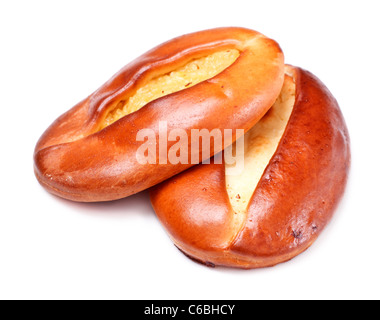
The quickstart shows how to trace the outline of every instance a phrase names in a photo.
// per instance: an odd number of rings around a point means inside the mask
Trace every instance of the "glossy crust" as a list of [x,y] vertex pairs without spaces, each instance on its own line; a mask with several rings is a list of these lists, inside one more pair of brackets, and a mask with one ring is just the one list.
[[[143,142],[136,143],[136,134],[141,129],[154,129],[158,142],[158,125],[160,121],[167,121],[168,130],[179,128],[185,129],[189,135],[191,129],[234,129],[249,129],[263,116],[275,100],[281,89],[284,73],[283,54],[277,43],[254,31],[241,28],[221,28],[194,33],[176,38],[153,49],[126,66],[98,90],[59,118],[49,127],[39,140],[35,149],[34,160],[35,174],[39,181],[49,192],[68,199],[78,201],[107,201],[125,197],[150,187],[190,167],[192,164],[142,165],[136,161],[136,151]],[[111,106],[123,97],[134,92],[149,79],[166,73],[193,59],[229,48],[239,49],[240,55],[232,65],[216,76],[187,89],[163,97],[151,102],[139,110],[126,116],[113,124],[99,131],[100,126]],[[168,148],[175,143],[168,141]]]
[[218,265],[243,268],[255,268],[272,266],[290,259],[307,249],[312,244],[331,218],[344,191],[350,165],[350,154],[349,137],[345,123],[337,102],[325,86],[313,74],[298,68],[288,67],[288,71],[292,73],[296,86],[296,97],[295,104],[284,134],[259,183],[250,200],[244,222],[240,227],[236,227],[233,211],[226,191],[225,172],[224,164],[199,165],[153,188],[151,192],[151,201],[158,217],[176,246],[188,256],[209,266]]

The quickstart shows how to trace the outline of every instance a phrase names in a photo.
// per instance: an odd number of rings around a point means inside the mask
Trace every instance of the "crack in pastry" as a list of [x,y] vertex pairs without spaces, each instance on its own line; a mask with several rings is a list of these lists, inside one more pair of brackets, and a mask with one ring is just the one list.
[[101,129],[105,128],[123,117],[138,110],[150,102],[175,92],[190,88],[205,80],[212,78],[220,73],[234,63],[241,53],[236,49],[228,49],[230,50],[218,51],[207,56],[192,60],[183,66],[170,72],[152,79],[138,89],[135,94],[128,98],[124,98],[117,104],[115,109],[111,108],[102,125]]
[[[239,139],[244,139],[244,153],[240,154],[236,154],[236,157],[244,157],[244,170],[239,174],[228,175],[228,171],[237,165],[225,163],[226,177],[226,188],[233,209],[235,213],[236,227],[239,231],[244,222],[247,214],[247,209],[250,200],[265,170],[278,147],[285,130],[294,106],[295,98],[295,84],[293,80],[290,76],[286,75],[281,93],[272,107],[257,124]],[[237,153],[236,142],[232,146],[233,153]]]

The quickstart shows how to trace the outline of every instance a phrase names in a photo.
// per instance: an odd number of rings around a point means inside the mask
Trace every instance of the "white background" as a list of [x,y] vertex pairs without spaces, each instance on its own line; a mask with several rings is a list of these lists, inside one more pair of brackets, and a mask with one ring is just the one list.
[[[6,299],[298,299],[380,299],[380,271],[379,241],[380,235],[379,182],[380,55],[379,34],[380,30],[378,1],[223,1],[164,1],[0,1],[0,88],[1,120],[0,285],[0,298]],[[155,45],[181,34],[221,26],[241,26],[257,30],[278,41],[284,51],[287,63],[298,65],[315,73],[331,90],[339,102],[346,119],[352,140],[352,169],[346,194],[332,221],[312,247],[292,261],[272,268],[248,271],[206,268],[187,259],[174,247],[154,215],[146,192],[112,203],[90,204],[72,203],[50,195],[34,179],[32,158],[34,146],[41,134],[54,119],[99,87],[124,65]]]

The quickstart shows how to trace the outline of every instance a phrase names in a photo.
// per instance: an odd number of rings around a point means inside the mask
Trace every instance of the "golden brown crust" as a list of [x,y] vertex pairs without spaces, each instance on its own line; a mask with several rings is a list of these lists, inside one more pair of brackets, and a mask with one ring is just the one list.
[[290,259],[307,249],[314,241],[330,220],[344,191],[350,166],[350,144],[346,126],[337,102],[325,86],[312,74],[301,69],[288,66],[287,71],[293,74],[296,86],[296,98],[294,107],[285,132],[275,153],[269,163],[249,203],[245,222],[237,232],[233,217],[234,215],[226,190],[224,164],[199,165],[154,187],[151,192],[151,202],[160,220],[177,247],[189,256],[203,263],[243,268],[257,268],[275,265]]
[[[136,161],[136,152],[141,143],[136,143],[136,134],[141,129],[153,129],[158,137],[158,125],[160,121],[167,121],[168,129],[181,128],[189,134],[191,129],[234,129],[242,129],[246,131],[254,125],[272,105],[281,89],[284,74],[283,55],[277,43],[252,30],[240,28],[220,28],[187,35],[174,39],[151,50],[125,67],[93,94],[57,119],[44,133],[37,144],[34,156],[35,174],[41,184],[49,191],[59,196],[76,201],[104,201],[117,199],[131,195],[154,185],[190,167],[192,164],[164,165],[160,164],[142,165]],[[195,86],[163,97],[151,102],[139,110],[128,115],[102,130],[99,129],[111,106],[122,97],[132,94],[147,79],[169,71],[193,59],[227,48],[237,48],[240,52],[240,56],[231,66],[216,76]],[[169,149],[175,142],[168,142]]]

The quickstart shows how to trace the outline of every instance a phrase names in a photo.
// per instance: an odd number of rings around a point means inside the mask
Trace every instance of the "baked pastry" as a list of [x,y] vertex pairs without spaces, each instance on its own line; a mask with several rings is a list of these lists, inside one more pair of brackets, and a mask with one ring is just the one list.
[[244,171],[237,175],[228,175],[231,165],[219,164],[202,164],[192,168],[162,183],[151,190],[151,201],[156,214],[176,246],[189,257],[210,266],[217,265],[242,268],[255,268],[272,266],[290,259],[304,251],[314,242],[331,218],[344,192],[350,165],[350,142],[345,122],[336,100],[320,80],[310,73],[297,67],[287,66],[285,79],[281,93],[273,106],[258,124],[245,134]]
[[[159,139],[159,124],[164,121],[168,130],[181,129],[189,133],[193,129],[233,129],[232,143],[236,138],[235,129],[249,130],[266,112],[277,98],[282,86],[284,74],[283,54],[277,43],[257,32],[241,28],[219,28],[186,35],[167,42],[149,51],[126,66],[95,92],[57,119],[43,134],[36,146],[34,156],[34,168],[37,179],[49,192],[67,199],[86,202],[115,200],[128,196],[148,188],[190,167],[197,163],[161,163],[158,151],[153,157],[153,163],[142,163],[135,157],[143,141],[137,141],[139,131],[146,129],[152,130],[155,138]],[[166,141],[169,150],[176,141]],[[222,147],[211,151],[211,155],[221,151]],[[199,161],[208,157],[199,154]]]

